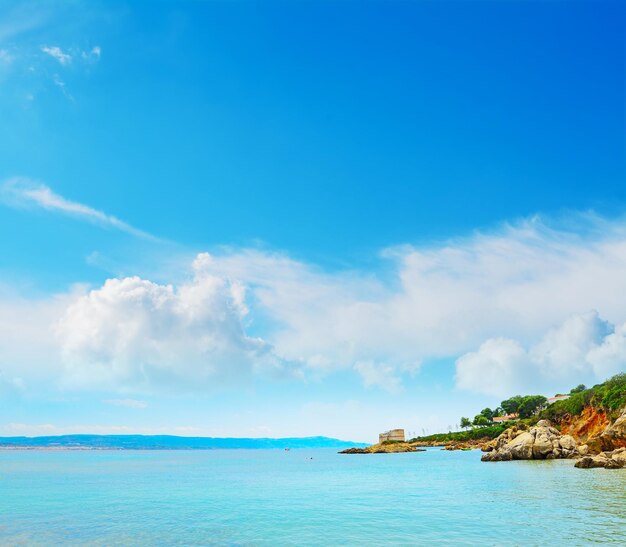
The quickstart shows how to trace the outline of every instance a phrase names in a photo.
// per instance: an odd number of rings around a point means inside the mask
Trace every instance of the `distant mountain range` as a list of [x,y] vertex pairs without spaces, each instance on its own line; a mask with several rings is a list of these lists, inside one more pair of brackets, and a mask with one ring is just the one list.
[[99,435],[81,434],[79,435],[45,436],[37,437],[0,437],[0,448],[28,448],[35,449],[39,448],[64,449],[124,449],[147,450],[231,449],[338,448],[368,446],[362,443],[356,443],[325,437],[277,438],[224,438],[202,437],[187,437],[164,435]]

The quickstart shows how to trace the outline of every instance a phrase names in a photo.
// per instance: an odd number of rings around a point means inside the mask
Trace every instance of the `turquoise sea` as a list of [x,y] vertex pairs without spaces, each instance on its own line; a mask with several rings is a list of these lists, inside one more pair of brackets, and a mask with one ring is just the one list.
[[378,455],[340,455],[329,449],[303,450],[109,451],[0,451],[0,545],[514,545],[553,545],[626,544],[626,470],[575,470],[571,461],[481,463],[480,452],[446,452],[435,448],[421,453]]

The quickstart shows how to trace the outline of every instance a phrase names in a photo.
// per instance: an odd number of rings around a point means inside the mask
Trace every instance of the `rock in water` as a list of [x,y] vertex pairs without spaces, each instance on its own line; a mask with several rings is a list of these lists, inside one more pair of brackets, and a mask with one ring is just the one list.
[[426,449],[418,448],[411,444],[403,442],[390,442],[379,443],[365,448],[351,448],[338,452],[341,454],[376,454],[391,453],[414,452],[422,452]]
[[582,468],[595,468],[618,469],[626,467],[626,448],[622,448],[612,451],[602,452],[595,456],[587,456],[583,457],[576,462],[575,467]]
[[576,442],[570,435],[561,435],[557,429],[547,420],[540,420],[535,426],[526,431],[522,428],[514,427],[510,428],[500,435],[491,446],[491,451],[483,455],[481,461],[536,460],[551,459],[574,458],[580,456]]

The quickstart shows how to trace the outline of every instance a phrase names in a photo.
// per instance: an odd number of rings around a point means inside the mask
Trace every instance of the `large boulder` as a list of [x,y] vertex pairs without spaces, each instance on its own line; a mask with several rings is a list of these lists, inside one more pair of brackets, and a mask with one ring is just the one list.
[[506,445],[517,437],[528,431],[528,427],[524,424],[518,424],[507,429],[498,437],[488,442],[483,443],[481,450],[484,452],[489,452],[501,450]]
[[580,447],[577,447],[577,444],[574,438],[570,435],[562,435],[558,440],[559,445],[562,449],[567,450],[573,451],[578,448],[580,451]]
[[594,456],[586,456],[580,459],[576,462],[575,467],[580,468],[595,468],[618,469],[624,468],[626,465],[626,458],[618,458],[614,457],[609,453],[604,453],[604,452]]
[[506,452],[510,452],[511,458],[516,460],[525,459],[533,459],[534,441],[534,436],[529,432],[523,432],[518,435],[511,441],[499,450]]
[[609,459],[604,456],[597,455],[595,456],[586,456],[580,459],[575,463],[575,467],[587,469],[588,468],[595,468],[606,467]]
[[614,460],[623,467],[626,467],[626,448],[621,448],[616,450],[612,452],[611,458]]
[[609,424],[599,437],[600,445],[603,450],[613,450],[619,448],[626,447],[626,409],[624,409],[619,417],[611,424]]
[[622,448],[612,451],[606,451],[594,456],[587,456],[583,457],[576,462],[575,466],[579,468],[595,468],[618,469],[626,467],[626,448]]
[[491,450],[482,457],[482,461],[537,460],[571,458],[580,456],[576,442],[570,435],[561,435],[557,429],[547,420],[542,420],[527,431],[514,427],[507,430],[491,444]]

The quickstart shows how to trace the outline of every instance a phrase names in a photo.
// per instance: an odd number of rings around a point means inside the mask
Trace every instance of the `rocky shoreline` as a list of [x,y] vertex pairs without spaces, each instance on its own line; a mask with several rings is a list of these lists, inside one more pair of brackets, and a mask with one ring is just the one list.
[[578,445],[575,439],[570,435],[562,435],[548,420],[540,420],[536,426],[530,428],[519,426],[514,426],[508,429],[496,439],[483,447],[483,451],[487,452],[480,460],[489,462],[498,461],[523,460],[568,459],[580,457],[586,455],[590,449],[585,445]]
[[385,443],[380,443],[364,448],[350,448],[340,451],[339,454],[371,454],[394,453],[419,452],[425,451],[425,449],[417,447],[414,444],[402,442],[383,442]]
[[[577,438],[570,434],[562,434],[549,420],[541,420],[533,427],[527,427],[522,424],[509,428],[495,440],[485,444],[482,449],[486,453],[480,460],[489,462],[519,460],[577,459],[575,466],[579,468],[600,468],[615,469],[626,468],[626,409],[623,409],[621,415],[612,423],[604,414],[601,420],[592,412],[587,412],[578,424],[572,425],[571,417],[566,421],[564,429],[573,433],[578,432]],[[602,428],[588,428],[588,424],[600,421]]]
[[369,454],[392,453],[417,452],[423,452],[427,448],[439,448],[450,451],[457,450],[471,450],[480,449],[491,439],[487,438],[465,441],[448,441],[444,442],[428,441],[381,443],[376,444],[363,448],[349,448],[338,452],[341,454]]
[[[338,453],[343,454],[372,454],[418,452],[430,447],[439,447],[443,450],[469,450],[480,449],[485,453],[480,459],[485,462],[496,462],[518,460],[576,459],[576,468],[602,468],[613,469],[626,468],[626,409],[623,409],[619,417],[613,421],[604,416],[599,417],[592,412],[583,413],[576,424],[575,417],[568,417],[561,426],[564,433],[548,420],[540,420],[535,426],[528,426],[522,423],[510,427],[495,439],[484,438],[465,441],[449,441],[383,442],[364,448],[348,448]],[[589,428],[590,423],[602,424],[602,427]]]
[[480,449],[487,443],[493,439],[487,437],[479,439],[473,439],[465,441],[447,441],[443,442],[433,441],[419,441],[412,443],[414,446],[427,447],[440,447],[441,449],[450,451],[457,450],[469,450]]

